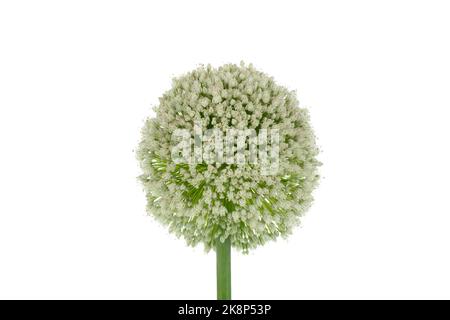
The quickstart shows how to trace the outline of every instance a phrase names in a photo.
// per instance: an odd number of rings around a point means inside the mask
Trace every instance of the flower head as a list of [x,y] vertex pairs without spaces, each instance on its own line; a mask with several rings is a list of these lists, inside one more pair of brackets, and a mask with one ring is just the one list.
[[[307,110],[299,108],[295,93],[277,84],[272,78],[248,65],[227,64],[216,69],[209,66],[199,68],[174,80],[172,88],[164,94],[155,110],[157,117],[146,120],[137,154],[143,173],[140,177],[147,196],[147,211],[168,227],[170,231],[185,238],[189,245],[203,243],[206,249],[213,248],[217,241],[223,241],[229,237],[233,246],[245,252],[279,236],[288,236],[313,201],[312,192],[318,181],[317,168],[319,164],[316,158],[318,153]],[[174,158],[174,149],[177,144],[174,134],[181,130],[188,132],[187,137],[191,144],[182,151],[194,151],[180,160]],[[228,133],[237,131],[246,133],[241,140],[233,136],[228,140]],[[271,137],[262,135],[268,132],[273,132]]]

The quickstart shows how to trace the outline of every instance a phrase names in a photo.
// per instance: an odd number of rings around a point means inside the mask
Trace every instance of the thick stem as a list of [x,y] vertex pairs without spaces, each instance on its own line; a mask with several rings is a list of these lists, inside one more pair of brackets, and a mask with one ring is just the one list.
[[216,259],[217,281],[217,300],[231,300],[231,242],[229,237],[223,243],[217,240],[216,253]]

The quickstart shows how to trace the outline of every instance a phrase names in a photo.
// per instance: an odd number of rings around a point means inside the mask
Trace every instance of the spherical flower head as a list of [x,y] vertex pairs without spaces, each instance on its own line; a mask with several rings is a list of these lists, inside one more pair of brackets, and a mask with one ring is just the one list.
[[[147,196],[147,211],[177,235],[184,237],[189,245],[204,244],[207,250],[214,248],[217,242],[230,238],[232,246],[245,252],[278,237],[289,235],[313,201],[312,192],[318,181],[317,169],[320,164],[316,158],[318,153],[307,110],[299,108],[295,93],[277,84],[272,78],[248,65],[229,64],[216,68],[202,66],[191,72],[173,80],[173,87],[163,95],[155,109],[156,117],[146,120],[137,154],[143,173],[140,178]],[[180,142],[176,133],[181,131],[191,144],[179,151]],[[236,132],[246,134],[240,141]],[[182,154],[182,158],[173,156]]]

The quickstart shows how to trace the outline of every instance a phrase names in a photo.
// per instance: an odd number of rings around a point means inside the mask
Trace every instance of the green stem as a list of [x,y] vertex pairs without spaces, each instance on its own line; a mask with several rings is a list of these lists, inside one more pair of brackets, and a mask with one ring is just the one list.
[[229,237],[223,243],[217,240],[216,255],[217,284],[217,300],[231,300],[231,242]]

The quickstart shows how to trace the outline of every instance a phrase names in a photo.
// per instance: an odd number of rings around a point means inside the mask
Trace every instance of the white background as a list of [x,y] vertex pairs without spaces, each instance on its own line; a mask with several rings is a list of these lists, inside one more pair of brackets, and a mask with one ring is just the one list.
[[233,297],[237,299],[394,298],[450,298],[450,182],[449,122],[450,116],[450,7],[447,1],[161,1],[1,1],[0,11],[0,298],[80,299],[215,299],[215,255],[204,253],[202,248],[190,248],[145,214],[145,197],[136,178],[140,171],[133,152],[140,138],[140,129],[162,92],[170,88],[172,77],[188,71],[203,63],[220,64],[244,60],[273,76],[281,84],[297,91],[302,105],[309,108],[322,151],[321,185],[315,193],[316,201],[302,225],[288,241],[281,240],[244,255],[233,253]]

